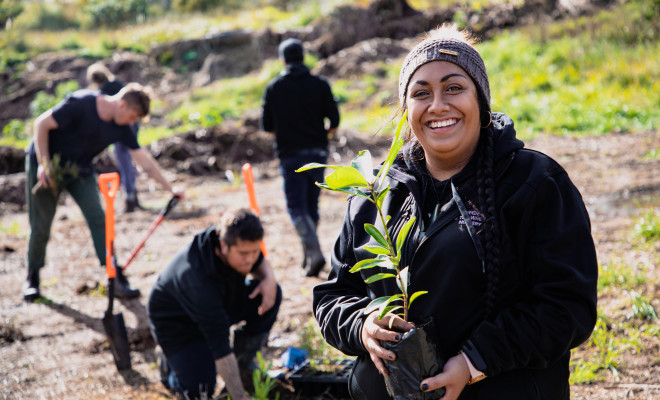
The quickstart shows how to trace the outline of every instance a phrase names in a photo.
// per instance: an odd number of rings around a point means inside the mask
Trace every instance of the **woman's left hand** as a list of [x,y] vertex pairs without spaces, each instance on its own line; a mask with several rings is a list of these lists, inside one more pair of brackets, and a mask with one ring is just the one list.
[[[467,363],[462,355],[459,354],[449,359],[445,365],[442,373],[424,380],[420,384],[420,388],[424,391],[430,391],[444,387],[447,391],[441,400],[456,400],[467,384],[470,379],[470,372]],[[427,387],[424,389],[424,384]]]

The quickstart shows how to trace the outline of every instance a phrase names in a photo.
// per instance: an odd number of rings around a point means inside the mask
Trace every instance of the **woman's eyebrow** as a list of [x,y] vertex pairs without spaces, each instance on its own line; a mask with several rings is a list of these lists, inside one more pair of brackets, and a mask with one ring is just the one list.
[[466,78],[465,76],[459,73],[452,73],[443,77],[440,81],[440,82],[444,82],[450,78],[456,76],[464,78]]
[[[457,76],[462,78],[467,79],[465,75],[458,73],[452,73],[445,76],[440,79],[440,82],[444,82],[453,77]],[[426,86],[424,85],[429,85],[429,82],[424,80],[417,80],[413,82],[412,83],[412,84],[416,84]]]

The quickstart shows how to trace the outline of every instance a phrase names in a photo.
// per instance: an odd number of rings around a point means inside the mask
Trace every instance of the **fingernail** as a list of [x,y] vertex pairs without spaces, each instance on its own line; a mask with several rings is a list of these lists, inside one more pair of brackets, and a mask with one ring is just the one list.
[[394,339],[395,341],[399,341],[400,339],[400,335],[395,335]]
[[394,356],[393,358],[393,355],[388,355],[388,358],[391,360],[393,360]]
[[422,391],[427,391],[428,389],[428,385],[427,383],[423,383],[421,386]]

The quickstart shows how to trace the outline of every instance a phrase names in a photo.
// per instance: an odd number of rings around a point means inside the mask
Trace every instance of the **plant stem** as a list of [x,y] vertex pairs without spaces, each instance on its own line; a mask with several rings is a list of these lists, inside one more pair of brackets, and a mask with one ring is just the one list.
[[[394,245],[388,229],[387,228],[386,221],[380,206],[378,204],[377,200],[379,196],[379,193],[375,191],[375,184],[373,185],[369,184],[372,198],[373,198],[373,203],[376,205],[377,211],[384,229],[385,235],[389,248],[390,253],[393,254],[395,259],[399,259],[399,254],[397,254],[397,250]],[[404,287],[404,283],[401,278],[400,273],[400,260],[394,263],[396,272],[396,278],[399,283],[399,285],[402,289],[403,304],[404,315],[403,319],[408,322],[408,300],[407,291]]]

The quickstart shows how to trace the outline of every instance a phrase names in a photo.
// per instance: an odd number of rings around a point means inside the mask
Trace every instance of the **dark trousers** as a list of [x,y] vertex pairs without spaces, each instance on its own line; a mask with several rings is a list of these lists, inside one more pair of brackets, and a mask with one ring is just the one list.
[[307,149],[302,150],[291,156],[280,159],[280,171],[284,181],[283,185],[287,204],[287,210],[292,220],[300,216],[309,215],[316,224],[319,220],[318,201],[321,189],[315,183],[324,181],[324,168],[319,168],[297,173],[296,170],[306,164],[314,162],[324,164],[327,162],[328,152],[322,149]]
[[101,265],[105,265],[106,250],[105,245],[105,213],[100,201],[100,191],[96,174],[80,177],[63,182],[56,195],[50,189],[40,190],[32,195],[32,188],[38,182],[37,175],[38,164],[31,160],[28,154],[25,164],[26,174],[26,198],[30,227],[30,234],[28,240],[27,262],[29,271],[37,271],[45,265],[46,248],[50,235],[52,223],[55,215],[59,196],[63,190],[67,190],[80,208],[90,230],[96,254]]
[[[195,399],[207,395],[211,398],[215,390],[217,372],[215,366],[215,362],[208,344],[204,341],[198,341],[173,351],[163,346],[163,350],[167,358],[168,374],[167,380],[170,388],[181,394],[186,398]],[[268,333],[275,322],[282,300],[281,289],[278,284],[276,302],[265,314],[259,316],[257,309],[261,302],[261,295],[253,299],[246,298],[247,303],[244,314],[237,319],[230,321],[232,325],[245,320],[245,324],[242,330],[245,335],[255,335]],[[245,279],[249,294],[255,289],[259,281]]]

